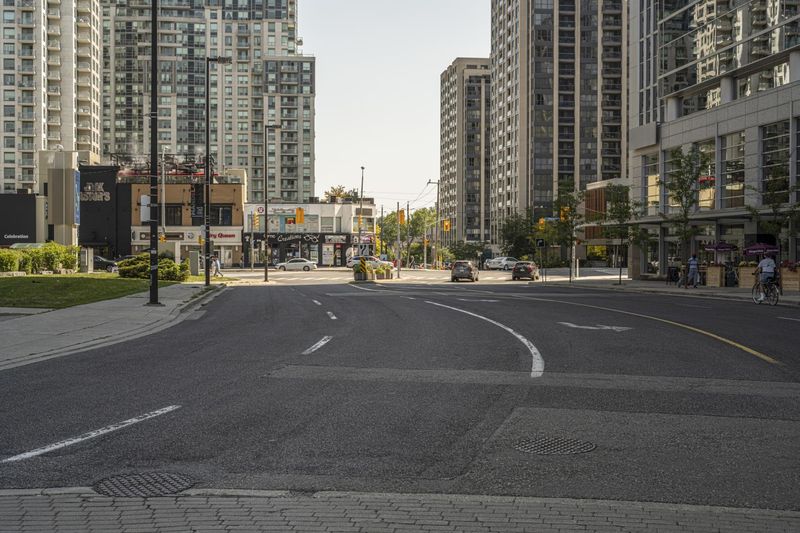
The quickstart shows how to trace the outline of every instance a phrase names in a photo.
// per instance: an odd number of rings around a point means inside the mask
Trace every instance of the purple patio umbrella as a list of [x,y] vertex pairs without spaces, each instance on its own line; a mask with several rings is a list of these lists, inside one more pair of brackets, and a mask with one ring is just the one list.
[[745,255],[761,255],[771,253],[776,253],[780,250],[776,245],[761,243],[756,243],[749,246],[744,249]]

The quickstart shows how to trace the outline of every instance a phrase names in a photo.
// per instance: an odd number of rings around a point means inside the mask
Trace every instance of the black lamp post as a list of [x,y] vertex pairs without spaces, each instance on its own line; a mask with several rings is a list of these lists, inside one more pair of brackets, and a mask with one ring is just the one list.
[[211,255],[210,238],[210,190],[211,180],[210,163],[211,159],[210,154],[210,65],[212,62],[220,64],[231,64],[231,57],[206,57],[206,82],[205,89],[206,93],[205,104],[206,123],[205,136],[205,171],[204,194],[204,245],[205,267],[205,285],[210,286],[210,259]]

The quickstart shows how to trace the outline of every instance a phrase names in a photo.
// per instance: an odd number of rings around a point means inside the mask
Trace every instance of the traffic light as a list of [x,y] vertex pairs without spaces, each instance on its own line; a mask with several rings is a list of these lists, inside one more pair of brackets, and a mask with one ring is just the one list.
[[569,215],[570,208],[566,207],[562,207],[560,210],[560,220],[566,220],[566,219]]
[[299,207],[297,209],[296,207],[295,222],[297,224],[304,224],[304,209]]
[[362,225],[363,219],[362,215],[359,215],[358,218],[358,223],[359,229]]
[[164,243],[168,242],[167,241],[167,238],[165,234],[163,234],[163,233],[159,235],[159,242]]
[[449,232],[451,227],[451,224],[449,220],[444,220],[443,223],[443,229],[445,232]]
[[543,218],[539,218],[538,223],[538,228],[541,232],[542,231],[545,229],[545,219]]
[[399,220],[399,224],[405,224],[405,211],[401,210],[398,211]]

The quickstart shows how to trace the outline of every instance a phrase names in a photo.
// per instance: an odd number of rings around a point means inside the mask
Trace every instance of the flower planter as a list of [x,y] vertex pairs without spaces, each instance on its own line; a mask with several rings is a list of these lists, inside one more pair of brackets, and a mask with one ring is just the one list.
[[780,267],[781,284],[784,291],[800,291],[800,269],[791,270],[787,267]]
[[711,287],[725,287],[724,266],[715,265],[711,265],[707,267],[706,274],[706,286]]
[[374,280],[375,278],[375,274],[369,272],[365,273],[361,272],[355,272],[354,275],[354,280],[357,281],[365,281]]
[[753,274],[757,267],[755,266],[739,266],[738,270],[739,288],[751,288],[755,282],[756,278]]

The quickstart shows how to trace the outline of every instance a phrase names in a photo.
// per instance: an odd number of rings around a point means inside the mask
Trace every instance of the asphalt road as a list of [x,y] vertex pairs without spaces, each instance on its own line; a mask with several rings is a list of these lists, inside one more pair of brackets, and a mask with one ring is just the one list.
[[[799,310],[726,301],[515,284],[403,282],[383,286],[349,285],[338,279],[294,283],[287,273],[268,287],[254,285],[228,289],[194,317],[168,330],[135,341],[0,372],[0,488],[86,486],[115,473],[163,470],[184,473],[211,488],[433,492],[632,500],[800,510],[800,323]],[[514,448],[522,439],[558,437],[595,445],[591,452],[563,455],[533,455]],[[102,435],[19,460],[7,459],[171,406],[180,406]]]

